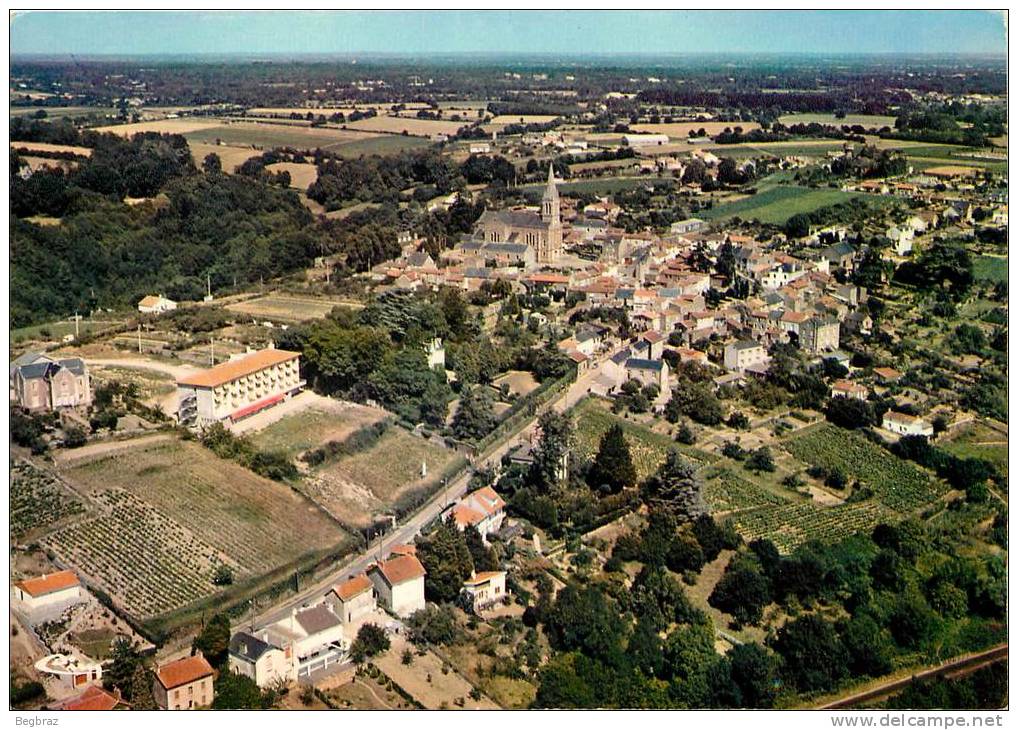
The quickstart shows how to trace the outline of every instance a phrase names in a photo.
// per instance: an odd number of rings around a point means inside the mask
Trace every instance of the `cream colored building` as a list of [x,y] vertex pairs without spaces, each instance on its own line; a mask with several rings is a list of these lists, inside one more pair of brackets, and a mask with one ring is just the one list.
[[177,381],[178,407],[178,421],[185,425],[202,427],[215,422],[235,422],[285,400],[302,389],[306,382],[300,379],[299,353],[271,348],[249,353],[196,374]]
[[418,559],[412,554],[397,556],[370,566],[367,575],[373,584],[380,603],[390,612],[404,618],[425,607],[424,583],[426,571]]
[[334,587],[326,596],[326,601],[331,607],[334,612],[344,624],[353,622],[375,610],[377,604],[373,584],[366,574],[361,573]]
[[59,610],[65,607],[84,601],[85,597],[79,580],[73,571],[65,570],[22,581],[14,584],[12,588],[12,596],[15,606],[33,617],[41,613]]
[[214,699],[213,686],[215,672],[206,659],[200,654],[170,662],[157,668],[153,685],[153,696],[158,707],[163,710],[180,710],[195,709],[209,706]]
[[232,672],[249,677],[260,687],[264,688],[279,684],[286,684],[297,681],[297,662],[292,644],[281,648],[251,634],[244,632],[239,632],[231,638],[229,649],[229,667]]
[[506,571],[489,571],[475,574],[464,582],[462,591],[466,605],[470,606],[474,613],[506,601],[507,596],[506,587]]

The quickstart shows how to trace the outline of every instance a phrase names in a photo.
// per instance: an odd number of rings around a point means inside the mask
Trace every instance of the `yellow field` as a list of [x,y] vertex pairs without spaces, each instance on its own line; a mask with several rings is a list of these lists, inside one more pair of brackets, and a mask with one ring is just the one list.
[[759,124],[755,122],[682,122],[667,124],[642,124],[632,125],[631,129],[635,132],[640,133],[665,134],[674,139],[688,139],[689,132],[704,129],[709,137],[723,132],[725,128],[733,129],[737,126],[742,128],[744,132],[759,129]]
[[286,171],[290,173],[291,179],[291,187],[302,190],[306,190],[317,178],[317,166],[311,163],[299,163],[281,162],[265,166],[268,171],[276,173]]
[[181,118],[98,127],[93,130],[100,133],[112,133],[119,136],[128,137],[145,132],[153,132],[171,134],[182,134],[211,128],[219,125],[220,121],[211,117],[205,118]]
[[271,294],[265,296],[227,305],[226,309],[253,317],[297,322],[312,319],[320,319],[326,316],[337,306],[350,306],[347,303],[335,300],[309,298],[292,296],[284,294]]
[[547,115],[500,115],[491,119],[485,127],[496,126],[504,126],[512,124],[544,124],[552,121],[558,117]]
[[22,156],[20,160],[29,165],[33,172],[47,168],[54,169],[59,168],[67,172],[71,171],[77,167],[77,162],[72,160],[66,160],[29,156]]
[[26,149],[30,151],[43,152],[69,152],[81,156],[90,157],[92,153],[92,149],[84,147],[67,145],[52,144],[39,142],[11,141],[9,146],[13,149]]
[[239,147],[223,145],[218,145],[189,141],[189,145],[195,164],[200,167],[207,155],[212,153],[217,154],[220,158],[224,172],[233,173],[239,165],[243,164],[246,160],[259,155],[261,151],[248,147]]
[[467,124],[463,122],[458,122],[384,116],[378,116],[347,124],[347,129],[395,134],[402,134],[405,130],[409,135],[428,136],[439,134],[453,135]]

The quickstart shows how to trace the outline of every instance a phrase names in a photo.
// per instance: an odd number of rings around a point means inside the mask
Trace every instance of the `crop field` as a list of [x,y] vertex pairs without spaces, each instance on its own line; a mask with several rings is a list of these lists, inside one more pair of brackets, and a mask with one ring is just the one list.
[[285,171],[290,173],[291,179],[291,187],[296,189],[305,190],[317,179],[318,173],[317,166],[311,163],[299,163],[281,162],[271,164],[265,168],[271,172],[276,173]]
[[737,513],[730,518],[730,522],[747,543],[761,537],[774,543],[780,552],[787,554],[803,543],[812,540],[832,542],[859,532],[867,532],[889,516],[882,508],[871,502],[849,503],[827,507],[822,507],[810,502],[801,502],[766,506],[758,509]]
[[1008,436],[1006,427],[996,427],[981,421],[976,421],[954,430],[938,439],[937,446],[961,458],[980,458],[991,462],[1006,479],[1008,472]]
[[467,126],[467,122],[460,122],[388,116],[374,116],[346,124],[347,129],[371,132],[377,132],[401,135],[404,131],[409,135],[429,137],[436,134],[444,134],[451,135],[455,134],[462,128]]
[[501,115],[496,116],[489,120],[483,127],[487,130],[495,129],[499,130],[509,125],[518,124],[545,124],[559,118],[551,115]]
[[341,302],[331,300],[307,298],[278,294],[272,294],[266,296],[226,305],[225,309],[258,318],[273,319],[297,322],[312,319],[320,319],[325,317],[337,306],[349,306]]
[[639,481],[654,473],[665,460],[669,450],[676,449],[696,463],[704,463],[715,458],[696,449],[676,443],[666,435],[654,431],[644,426],[612,414],[600,399],[588,398],[579,403],[571,412],[575,426],[576,454],[583,459],[591,459],[596,455],[602,435],[615,423],[619,423],[624,430]]
[[688,140],[689,132],[704,129],[709,137],[722,133],[726,129],[733,129],[740,126],[745,133],[760,128],[759,124],[755,122],[692,122],[662,123],[656,124],[644,123],[632,125],[631,129],[637,133],[660,134],[668,135],[672,140]]
[[[715,145],[704,148],[721,157],[731,157],[735,159],[743,159],[755,157],[762,155],[781,156],[789,156],[820,157],[832,150],[841,148],[842,142],[838,140],[822,140],[803,139],[799,140],[764,143],[741,143],[729,145]],[[796,173],[792,172],[789,179]]]
[[291,562],[306,554],[343,544],[350,537],[319,509],[288,487],[256,475],[231,462],[222,460],[196,443],[165,441],[67,468],[63,475],[88,492],[106,513],[55,533],[46,539],[55,551],[108,588],[133,614],[149,616],[178,608],[215,590],[210,576],[220,562],[231,565],[240,578],[261,574]]
[[700,212],[700,216],[709,220],[716,220],[738,216],[745,220],[757,219],[764,223],[782,225],[795,214],[811,212],[820,208],[861,198],[876,202],[895,199],[884,196],[875,196],[826,188],[814,189],[792,186],[777,186],[769,190],[738,201],[718,206],[712,209]]
[[94,128],[97,133],[110,133],[125,137],[130,137],[141,132],[154,132],[164,134],[185,134],[218,126],[222,122],[212,117],[203,117],[201,118],[180,118],[103,126]]
[[1008,258],[995,256],[978,256],[973,258],[973,273],[976,279],[993,282],[1002,282],[1006,283],[1008,280]]
[[711,466],[703,469],[700,474],[704,484],[704,497],[712,512],[737,512],[772,505],[786,504],[788,500],[783,499],[774,493],[754,484],[728,468],[724,467]]
[[346,158],[375,155],[384,156],[398,154],[405,151],[426,147],[430,144],[429,140],[420,137],[396,135],[376,135],[378,136],[367,137],[335,147],[328,147],[329,151]]
[[17,540],[38,529],[47,527],[68,517],[84,513],[85,507],[80,499],[50,473],[38,468],[28,461],[12,459],[10,463],[10,489],[9,498],[10,516],[9,523],[11,540]]
[[319,148],[332,151],[345,144],[374,136],[367,133],[330,127],[313,127],[251,122],[241,122],[220,123],[183,133],[189,142],[196,142],[208,144],[247,145],[263,149],[279,147],[291,147],[308,150]]
[[200,167],[208,154],[214,154],[219,155],[224,173],[234,173],[237,167],[249,159],[259,155],[261,151],[248,147],[241,147],[200,143],[200,142],[189,141],[189,147],[196,166]]
[[872,489],[875,499],[886,507],[904,514],[919,509],[940,497],[946,490],[944,485],[916,466],[903,460],[860,436],[825,422],[817,427],[805,429],[785,441],[783,445],[788,452],[801,461],[830,469],[837,468]]
[[[374,446],[366,450],[324,465],[303,481],[304,490],[312,499],[345,524],[360,526],[369,524],[374,516],[383,513],[403,495],[411,491],[437,482],[442,472],[456,457],[455,452],[416,436],[398,427],[392,427]],[[421,478],[421,467],[426,462],[428,476]]]
[[217,566],[226,562],[214,547],[174,521],[165,517],[141,500],[121,489],[109,488],[96,497],[101,514],[50,534],[42,542],[64,560],[74,565],[106,591],[132,615],[146,617],[184,606],[217,590],[211,579]]
[[91,149],[86,147],[38,142],[10,141],[10,148],[19,150],[24,149],[31,151],[43,153],[57,153],[68,152],[83,157],[90,157],[92,153]]
[[837,118],[834,114],[814,113],[796,113],[779,117],[778,121],[785,125],[815,123],[840,127],[844,125],[858,125],[868,128],[880,128],[886,126],[893,128],[896,121],[896,117],[884,115],[848,114],[841,118]]
[[284,418],[248,436],[257,448],[265,450],[283,450],[291,459],[307,450],[331,441],[341,441],[361,427],[372,424],[386,417],[386,411],[353,403],[335,401],[335,408],[312,407]]
[[[118,112],[114,109],[102,107],[74,106],[66,106],[58,107],[46,106],[45,110],[47,120],[95,115],[115,117]],[[10,106],[10,117],[34,116],[41,107],[27,106]]]

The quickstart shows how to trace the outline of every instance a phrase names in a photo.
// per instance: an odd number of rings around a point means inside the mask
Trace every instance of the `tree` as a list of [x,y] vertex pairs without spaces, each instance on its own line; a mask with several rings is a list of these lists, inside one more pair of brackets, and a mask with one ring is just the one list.
[[708,600],[710,605],[732,615],[739,624],[756,624],[762,617],[763,609],[771,600],[770,581],[746,559],[739,559],[730,564],[716,585]]
[[142,666],[141,658],[133,644],[127,637],[121,636],[114,640],[111,649],[111,662],[103,673],[103,685],[107,690],[120,689],[125,699],[129,701],[132,697],[133,685],[133,679],[138,668]]
[[786,222],[784,226],[784,232],[790,238],[803,238],[809,235],[812,222],[808,214],[802,213],[798,213],[790,217]]
[[214,668],[221,668],[227,663],[229,656],[229,645],[231,633],[230,621],[228,615],[224,613],[215,613],[192,642],[192,654],[200,651]]
[[626,626],[617,607],[596,585],[581,587],[570,583],[558,593],[545,624],[545,629],[552,647],[562,651],[580,650],[589,657],[616,663],[621,656],[623,644],[626,640]]
[[218,154],[214,153],[210,153],[204,158],[202,167],[203,171],[206,175],[213,175],[222,173],[222,163]]
[[227,669],[219,674],[215,684],[215,697],[212,704],[212,709],[219,710],[231,709],[238,710],[245,710],[265,709],[265,700],[260,689],[254,680],[244,675],[237,674]]
[[622,426],[616,422],[601,437],[599,448],[587,477],[588,482],[592,487],[605,493],[615,493],[636,483],[637,475]]
[[784,660],[783,674],[799,690],[805,692],[831,688],[841,679],[846,676],[848,656],[832,624],[815,614],[808,614],[786,624],[780,629],[774,642],[774,649]]
[[849,668],[854,676],[867,675],[873,677],[878,677],[889,673],[893,668],[894,649],[887,631],[881,628],[871,616],[861,612],[844,623],[840,629],[840,636],[849,658]]
[[547,493],[559,485],[565,475],[565,467],[572,444],[572,423],[569,417],[549,409],[539,417],[538,422],[540,441],[534,452],[534,460],[530,470],[530,480],[540,492]]
[[452,423],[452,430],[455,436],[460,439],[477,441],[483,438],[495,428],[497,420],[494,410],[494,401],[487,387],[476,386],[467,390],[461,398],[458,409]]
[[219,564],[213,574],[213,584],[219,586],[233,585],[234,577],[232,569],[227,564]]
[[727,659],[731,666],[731,678],[740,691],[742,707],[764,709],[773,707],[776,696],[775,683],[778,673],[779,663],[777,657],[758,644],[752,643],[745,643],[734,646],[727,654]]
[[826,418],[836,425],[849,429],[865,428],[874,425],[877,421],[872,404],[853,398],[831,398],[825,410]]
[[694,465],[675,450],[670,450],[665,462],[656,474],[647,480],[642,489],[643,500],[654,509],[661,509],[685,520],[694,520],[708,511],[702,492],[703,487]]
[[754,471],[773,472],[777,469],[770,449],[766,446],[762,446],[750,453],[745,463],[746,468]]
[[416,644],[423,645],[429,644],[444,645],[452,644],[457,639],[458,633],[456,621],[452,610],[447,606],[429,604],[424,608],[413,613],[407,620],[411,640]]
[[464,536],[451,521],[451,517],[449,522],[441,524],[418,543],[418,557],[427,572],[428,578],[425,584],[428,600],[438,602],[454,602],[458,596],[464,581],[469,578],[474,569],[472,558]]
[[465,528],[463,535],[472,559],[475,572],[482,572],[498,570],[499,566],[497,557],[492,547],[485,544],[483,537],[475,526],[470,525]]
[[355,639],[351,646],[350,655],[353,661],[358,664],[362,663],[368,658],[373,657],[388,650],[390,646],[390,641],[385,630],[373,623],[365,623],[359,629]]

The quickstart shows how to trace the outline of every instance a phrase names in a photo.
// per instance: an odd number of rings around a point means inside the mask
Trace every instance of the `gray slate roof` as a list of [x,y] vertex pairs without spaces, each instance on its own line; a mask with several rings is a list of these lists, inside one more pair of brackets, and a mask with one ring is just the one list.
[[340,620],[323,604],[306,609],[297,613],[296,620],[309,636],[325,631],[341,624]]
[[259,658],[271,649],[275,647],[250,634],[243,632],[239,632],[231,638],[229,646],[229,653],[234,656],[252,662],[257,662]]

